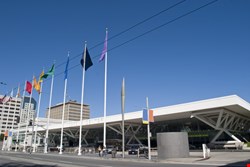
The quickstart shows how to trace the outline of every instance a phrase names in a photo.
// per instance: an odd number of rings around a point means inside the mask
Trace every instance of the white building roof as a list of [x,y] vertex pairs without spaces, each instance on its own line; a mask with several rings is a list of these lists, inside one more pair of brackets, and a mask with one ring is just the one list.
[[[240,115],[246,118],[250,119],[250,104],[238,96],[236,95],[230,95],[232,96],[227,96],[198,101],[169,106],[163,107],[153,108],[154,112],[154,118],[155,122],[159,122],[159,121],[179,119],[186,118],[190,118],[193,112],[199,111],[199,112],[208,110],[215,109],[223,108]],[[83,120],[83,128],[86,129],[98,128],[103,127],[104,121],[103,117],[98,117],[100,118],[95,118]],[[125,123],[137,123],[141,124],[142,120],[142,109],[141,111],[131,112],[124,115],[125,119]],[[121,113],[116,115],[106,116],[106,124],[119,123],[122,121],[122,117]],[[80,121],[69,121],[64,123],[64,128],[78,128],[80,125]],[[61,124],[57,121],[57,123],[53,121],[52,122],[49,127],[50,130],[57,130],[61,128]],[[45,131],[44,127],[39,129],[39,131]],[[43,117],[43,124],[44,126],[45,121]]]

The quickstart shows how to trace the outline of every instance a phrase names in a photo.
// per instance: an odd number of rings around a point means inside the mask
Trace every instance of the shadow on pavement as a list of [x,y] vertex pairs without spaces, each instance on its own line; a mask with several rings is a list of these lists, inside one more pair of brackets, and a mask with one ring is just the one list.
[[244,161],[240,161],[236,162],[221,166],[219,167],[247,167],[247,163],[248,164],[250,165],[250,159]]
[[4,163],[6,164],[1,164],[0,167],[57,167],[57,165],[48,165],[34,164],[30,164],[16,163]]

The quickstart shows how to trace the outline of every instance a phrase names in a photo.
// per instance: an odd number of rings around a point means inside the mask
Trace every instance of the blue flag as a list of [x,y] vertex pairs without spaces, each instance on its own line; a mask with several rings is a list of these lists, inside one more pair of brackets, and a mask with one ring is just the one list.
[[143,121],[142,119],[143,123],[144,124],[148,124],[149,123],[148,116],[148,110],[147,109],[143,109],[143,119],[142,117]]

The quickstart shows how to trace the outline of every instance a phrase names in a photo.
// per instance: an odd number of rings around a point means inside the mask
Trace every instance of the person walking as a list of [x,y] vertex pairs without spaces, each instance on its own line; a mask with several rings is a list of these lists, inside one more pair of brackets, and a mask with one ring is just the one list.
[[99,145],[98,149],[99,155],[99,157],[101,157],[101,153],[102,149],[100,145]]

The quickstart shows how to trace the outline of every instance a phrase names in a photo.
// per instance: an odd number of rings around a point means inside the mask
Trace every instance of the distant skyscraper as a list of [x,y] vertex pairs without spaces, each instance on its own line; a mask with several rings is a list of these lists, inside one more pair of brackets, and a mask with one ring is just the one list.
[[[65,103],[65,109],[64,120],[66,120],[79,121],[80,119],[81,108],[81,104],[76,102],[77,101],[69,101]],[[51,107],[50,116],[50,118],[55,119],[62,119],[62,116],[63,104],[61,103]],[[89,105],[84,104],[83,107],[83,111],[82,118],[85,119],[89,119],[90,117],[90,112]],[[48,117],[48,110],[46,113],[46,117]]]
[[[31,98],[30,111],[29,109],[29,105],[30,97],[24,97],[24,100],[22,105],[22,109],[20,115],[20,122],[22,123],[27,122],[27,119],[32,120],[33,120],[34,114],[35,116],[36,106],[36,102],[34,98]],[[29,115],[29,118],[27,118],[28,116]],[[29,111],[29,114],[28,113]]]

